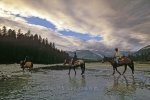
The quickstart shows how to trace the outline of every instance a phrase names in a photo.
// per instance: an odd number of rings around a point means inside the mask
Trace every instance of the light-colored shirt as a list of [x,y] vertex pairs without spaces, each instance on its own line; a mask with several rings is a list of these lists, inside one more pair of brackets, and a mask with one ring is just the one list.
[[121,58],[122,56],[122,54],[118,51],[115,52],[115,57],[117,58]]

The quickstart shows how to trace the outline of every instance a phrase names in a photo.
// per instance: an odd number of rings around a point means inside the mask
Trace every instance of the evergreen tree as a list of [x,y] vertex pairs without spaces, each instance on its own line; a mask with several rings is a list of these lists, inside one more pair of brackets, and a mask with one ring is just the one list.
[[48,38],[44,39],[39,35],[40,36],[36,35],[38,34],[32,35],[29,29],[27,32],[28,33],[23,34],[20,28],[17,32],[17,35],[15,30],[9,29],[7,32],[7,28],[4,26],[1,31],[1,28],[0,31],[0,48],[1,46],[0,53],[0,63],[13,63],[18,62],[21,60],[22,60],[27,56],[35,63],[47,64],[58,63],[62,63],[67,56],[69,56],[67,53],[56,48],[54,43],[50,42],[48,42]]

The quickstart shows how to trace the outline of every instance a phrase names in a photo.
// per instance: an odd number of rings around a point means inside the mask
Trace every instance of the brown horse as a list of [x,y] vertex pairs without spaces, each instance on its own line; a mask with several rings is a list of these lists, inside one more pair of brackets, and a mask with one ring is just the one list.
[[73,62],[73,59],[65,59],[64,64],[64,65],[68,64],[69,66],[69,73],[68,73],[70,76],[70,72],[71,68],[73,68],[76,76],[76,69],[75,71],[76,67],[80,67],[82,72],[81,75],[83,75],[85,71],[85,62],[82,60],[77,60]]
[[108,57],[104,57],[103,60],[103,62],[107,62],[106,61],[110,63],[113,67],[113,74],[115,74],[115,69],[121,76],[121,74],[117,69],[117,67],[122,66],[126,67],[125,68],[122,74],[124,74],[126,71],[128,65],[132,71],[132,74],[134,74],[134,65],[133,60],[129,59],[131,58],[123,57],[120,59],[118,65],[116,62],[114,59],[115,58]]
[[25,62],[24,61],[20,61],[20,65],[24,72],[24,70],[26,67],[30,72],[33,68],[33,63],[29,61]]

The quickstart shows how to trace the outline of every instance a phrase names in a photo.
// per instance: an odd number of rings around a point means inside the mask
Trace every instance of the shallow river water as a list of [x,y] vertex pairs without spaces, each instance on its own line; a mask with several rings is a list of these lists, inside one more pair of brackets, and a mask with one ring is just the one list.
[[81,70],[77,68],[77,75],[75,76],[73,71],[72,69],[70,77],[68,74],[68,70],[57,70],[41,69],[31,72],[33,73],[27,72],[21,74],[21,75],[17,76],[13,76],[12,78],[5,80],[0,80],[0,100],[150,100],[150,73],[149,71],[143,72],[145,71],[135,71],[134,77],[133,75],[132,75],[130,70],[127,70],[126,74],[121,76],[116,73],[113,77],[112,73],[112,69],[111,68],[89,67],[88,67],[84,76],[80,76]]

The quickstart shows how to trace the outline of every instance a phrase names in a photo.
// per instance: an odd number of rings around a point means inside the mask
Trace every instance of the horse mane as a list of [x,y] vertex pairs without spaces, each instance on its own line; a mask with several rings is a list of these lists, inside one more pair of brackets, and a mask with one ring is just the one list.
[[109,57],[105,56],[104,59],[113,60],[115,58],[113,57]]

